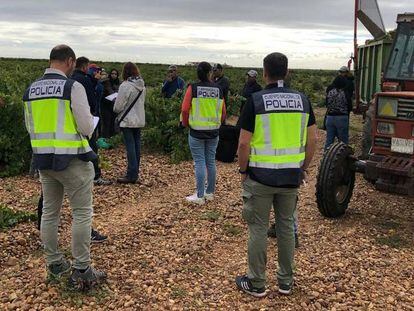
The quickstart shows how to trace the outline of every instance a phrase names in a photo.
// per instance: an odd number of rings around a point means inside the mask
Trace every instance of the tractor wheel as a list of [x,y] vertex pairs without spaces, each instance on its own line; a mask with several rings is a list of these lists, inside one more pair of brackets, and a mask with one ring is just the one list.
[[316,189],[317,205],[319,210],[324,217],[335,218],[344,214],[347,208],[352,195],[355,181],[355,171],[351,169],[352,160],[350,156],[353,154],[352,148],[341,142],[332,145],[326,152],[321,162],[317,179]]

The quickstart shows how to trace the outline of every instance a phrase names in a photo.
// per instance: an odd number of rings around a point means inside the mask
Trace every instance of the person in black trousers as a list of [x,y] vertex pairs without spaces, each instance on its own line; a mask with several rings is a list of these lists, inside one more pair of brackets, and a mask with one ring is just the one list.
[[120,83],[119,77],[119,73],[117,69],[112,69],[108,78],[103,81],[104,90],[102,99],[101,104],[101,115],[102,137],[105,138],[110,138],[115,135],[115,123],[116,115],[113,111],[114,103],[115,100],[111,101],[105,98],[108,96],[118,92],[119,87]]
[[[80,57],[76,59],[76,66],[71,78],[84,86],[86,92],[91,113],[94,116],[98,116],[99,112],[98,105],[98,97],[96,93],[96,87],[98,80],[97,76],[100,74],[99,67],[94,67],[96,70],[89,71],[94,73],[92,74],[94,75],[88,74],[89,61],[89,59],[85,57]],[[112,184],[112,182],[104,179],[100,176],[102,175],[101,170],[99,166],[99,156],[96,160],[92,161],[94,168],[95,172],[94,185],[107,185]],[[89,144],[92,150],[98,155],[97,137],[98,138],[97,130],[96,128],[92,135],[89,139]]]

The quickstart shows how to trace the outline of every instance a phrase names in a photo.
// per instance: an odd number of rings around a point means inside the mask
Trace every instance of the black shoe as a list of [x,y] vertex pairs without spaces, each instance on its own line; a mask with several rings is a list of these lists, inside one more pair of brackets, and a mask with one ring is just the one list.
[[80,291],[87,291],[99,285],[105,281],[107,277],[106,273],[102,271],[97,270],[91,266],[90,266],[83,272],[77,269],[74,269],[71,275],[68,280],[68,285],[72,288],[76,289]]
[[274,222],[269,228],[267,233],[268,237],[272,238],[276,238],[277,237],[276,232],[276,225]]
[[242,276],[237,276],[235,280],[238,289],[242,290],[248,294],[258,298],[265,297],[267,293],[266,292],[265,287],[259,288],[254,288],[250,280],[247,276],[248,275],[244,275]]
[[279,293],[283,295],[290,295],[292,292],[293,287],[294,283],[294,281],[293,280],[291,284],[279,284]]
[[55,263],[53,263],[47,266],[47,270],[49,278],[50,277],[57,278],[70,271],[71,269],[71,263],[69,260],[63,259],[62,258],[61,262]]
[[121,177],[123,178],[118,178],[117,181],[118,183],[125,184],[134,184],[138,181],[135,179],[135,180],[127,178],[128,177]]
[[108,180],[106,180],[100,177],[100,178],[94,180],[94,185],[99,186],[107,185],[111,185],[112,183],[112,181]]
[[101,243],[107,240],[108,238],[107,236],[103,235],[102,235],[97,231],[93,229],[91,231],[91,243]]

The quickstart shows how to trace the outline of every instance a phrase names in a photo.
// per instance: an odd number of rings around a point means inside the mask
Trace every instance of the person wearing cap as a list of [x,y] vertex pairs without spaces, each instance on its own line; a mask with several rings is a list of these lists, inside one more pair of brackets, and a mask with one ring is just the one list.
[[[251,97],[253,93],[263,90],[261,86],[257,81],[258,72],[254,70],[249,70],[246,74],[246,82],[241,93],[242,96],[247,100]],[[244,101],[240,108],[240,114],[244,105]]]
[[230,81],[228,77],[224,75],[223,68],[224,67],[220,64],[218,63],[213,66],[213,72],[214,82],[218,84],[222,90],[224,98],[225,101],[228,106],[229,102],[228,97],[230,85]]
[[345,86],[344,91],[346,95],[349,100],[352,100],[354,93],[355,86],[354,85],[354,77],[347,66],[343,66],[339,69],[338,74],[340,76],[341,76],[345,77],[347,81],[347,85]]
[[100,105],[102,99],[103,91],[103,85],[101,81],[102,77],[106,74],[103,68],[100,67],[95,64],[89,64],[87,74],[90,79],[95,90],[95,94],[97,102],[96,111],[97,116],[100,116],[101,112]]
[[173,65],[170,65],[167,72],[167,76],[163,83],[162,88],[162,95],[166,98],[171,98],[174,94],[182,92],[185,86],[185,82],[177,73],[177,66]]
[[348,80],[346,76],[338,75],[334,80],[326,97],[326,104],[327,108],[325,125],[326,127],[327,134],[325,146],[326,151],[336,138],[346,144],[348,144],[349,136],[349,115],[352,110],[352,102],[350,97],[346,93],[345,89],[348,85]]

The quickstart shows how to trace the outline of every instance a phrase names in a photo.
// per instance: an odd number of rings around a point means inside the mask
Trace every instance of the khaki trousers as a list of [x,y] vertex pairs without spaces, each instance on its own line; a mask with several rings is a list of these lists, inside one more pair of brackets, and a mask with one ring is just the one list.
[[243,199],[244,203],[243,212],[243,218],[247,222],[249,231],[248,248],[248,276],[251,280],[254,287],[260,288],[265,286],[266,280],[267,248],[267,232],[269,224],[270,212],[273,204],[275,214],[278,251],[278,258],[279,268],[277,273],[277,277],[279,284],[290,284],[293,280],[294,252],[295,247],[294,228],[294,215],[296,212],[297,188],[280,188],[267,186],[247,178],[243,185]]
[[93,163],[89,162],[85,162],[78,159],[73,159],[65,170],[61,171],[45,170],[40,170],[40,178],[44,197],[43,206],[43,213],[41,221],[41,238],[44,248],[46,256],[47,264],[58,263],[62,260],[63,255],[58,248],[58,228],[60,220],[60,213],[65,192],[67,194],[72,211],[72,245],[73,267],[77,269],[86,269],[90,263],[90,248],[91,226],[93,208],[92,207],[92,192],[94,173]]

